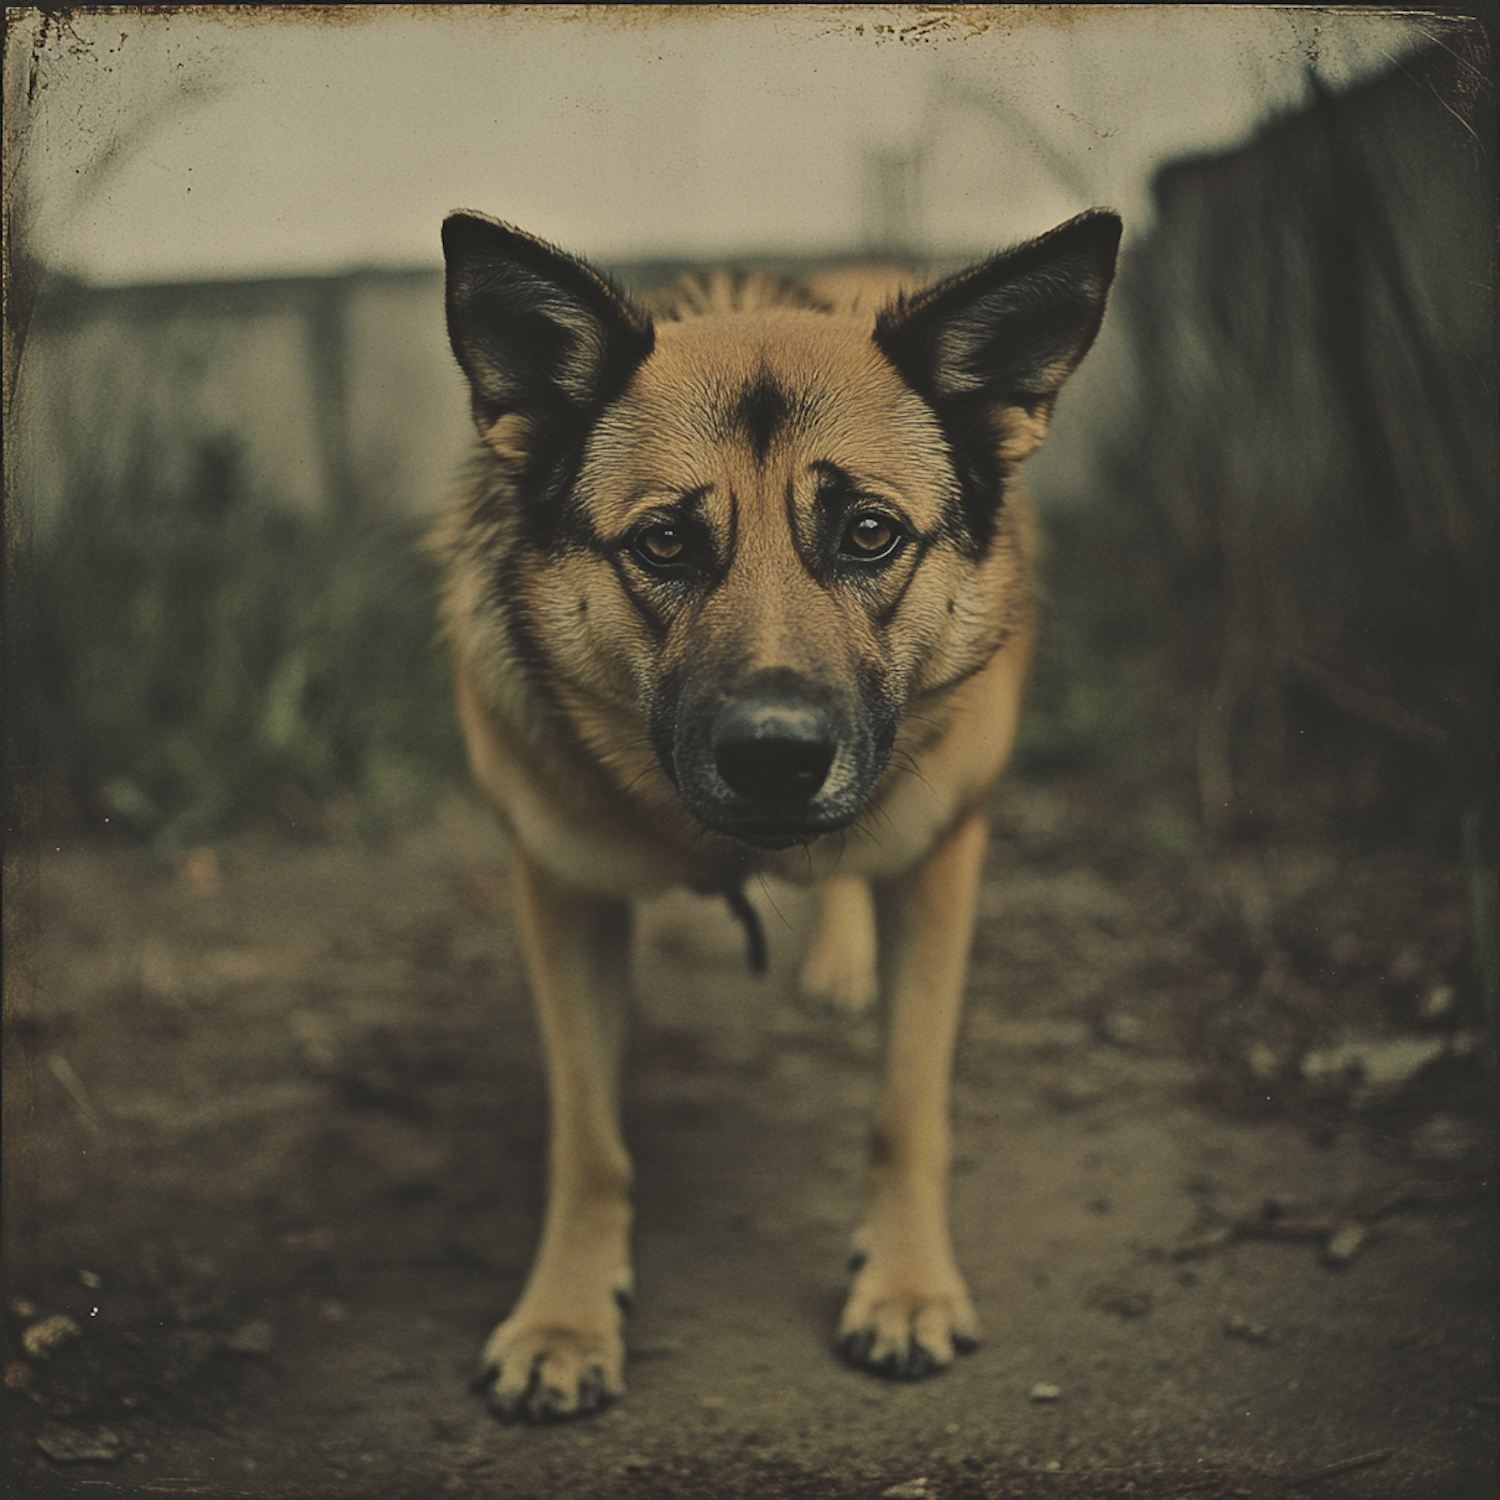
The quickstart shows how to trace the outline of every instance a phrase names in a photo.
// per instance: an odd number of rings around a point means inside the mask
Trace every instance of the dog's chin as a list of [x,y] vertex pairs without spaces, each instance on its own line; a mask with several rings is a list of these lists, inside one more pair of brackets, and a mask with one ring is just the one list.
[[799,819],[784,817],[746,818],[705,818],[701,820],[714,833],[734,840],[755,850],[773,852],[812,844],[824,837],[844,830],[855,821],[855,815],[844,817],[821,817],[810,819]]
[[833,829],[781,829],[758,830],[730,827],[714,830],[755,850],[771,852],[809,845]]

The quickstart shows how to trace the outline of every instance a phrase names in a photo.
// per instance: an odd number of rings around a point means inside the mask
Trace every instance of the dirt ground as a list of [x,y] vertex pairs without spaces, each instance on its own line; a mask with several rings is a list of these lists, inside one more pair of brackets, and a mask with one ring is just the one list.
[[384,851],[244,839],[169,861],[121,844],[46,845],[31,909],[14,891],[11,978],[21,1013],[12,1042],[13,1237],[6,1331],[7,1493],[19,1496],[554,1497],[1432,1496],[1455,1500],[1496,1494],[1494,1138],[1485,1109],[1481,1025],[1463,974],[1463,887],[1454,868],[1404,846],[1193,846],[1167,808],[1117,815],[1058,784],[1015,784],[1001,795],[957,1071],[953,1227],[987,1340],[945,1376],[893,1385],[841,1365],[830,1347],[859,1196],[879,1023],[809,1014],[793,998],[803,899],[782,886],[753,891],[772,947],[769,977],[746,973],[741,933],[720,905],[682,896],[647,909],[640,932],[626,1127],[638,1165],[637,1282],[625,1400],[597,1418],[545,1428],[498,1424],[466,1385],[482,1339],[519,1290],[538,1225],[545,1122],[541,1075],[498,833],[467,801]]

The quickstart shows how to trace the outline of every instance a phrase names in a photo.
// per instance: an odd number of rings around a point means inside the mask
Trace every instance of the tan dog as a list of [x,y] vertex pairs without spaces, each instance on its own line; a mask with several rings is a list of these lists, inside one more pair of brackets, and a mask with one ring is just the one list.
[[547,1058],[551,1106],[549,1198],[540,1247],[521,1299],[484,1348],[480,1380],[499,1414],[555,1418],[589,1411],[622,1392],[622,1310],[630,1293],[630,1161],[619,1131],[618,1102],[632,900],[675,886],[725,894],[754,931],[742,884],[761,873],[821,883],[819,927],[802,971],[805,989],[852,1010],[883,994],[889,1009],[885,1082],[872,1133],[873,1195],[855,1239],[857,1269],[837,1340],[851,1361],[902,1378],[943,1368],[977,1339],[978,1323],[951,1249],[946,1219],[949,1080],[991,797],[1014,737],[1034,629],[1033,526],[1012,476],[1043,436],[1056,395],[1097,335],[1121,235],[1116,216],[1096,211],[926,290],[860,311],[861,295],[824,302],[813,287],[721,275],[636,304],[584,263],[480,214],[455,214],[444,224],[449,329],[482,441],[469,489],[435,537],[446,574],[445,614],[471,768],[513,841],[524,939]]

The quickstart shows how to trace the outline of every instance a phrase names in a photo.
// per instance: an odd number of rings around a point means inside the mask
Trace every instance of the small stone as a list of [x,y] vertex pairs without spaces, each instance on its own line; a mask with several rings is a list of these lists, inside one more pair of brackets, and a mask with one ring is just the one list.
[[103,1279],[96,1273],[85,1269],[79,1271],[78,1278],[81,1284],[88,1289],[96,1291],[103,1289]]
[[1360,1254],[1370,1238],[1370,1232],[1367,1226],[1352,1222],[1339,1225],[1325,1243],[1321,1256],[1322,1263],[1332,1268],[1341,1269],[1350,1265]]
[[1256,1324],[1240,1315],[1234,1315],[1226,1321],[1224,1330],[1227,1335],[1240,1338],[1248,1342],[1259,1345],[1270,1345],[1274,1337],[1272,1330],[1265,1325]]
[[273,1350],[275,1338],[273,1326],[268,1322],[260,1319],[251,1319],[240,1325],[226,1340],[223,1347],[229,1352],[257,1357],[267,1357]]
[[1418,1008],[1419,1017],[1425,1021],[1437,1020],[1449,1014],[1454,1008],[1456,992],[1452,984],[1437,984],[1430,987],[1422,994]]
[[1274,1081],[1282,1071],[1282,1060],[1277,1051],[1264,1041],[1257,1041],[1250,1046],[1246,1054],[1246,1063],[1252,1076],[1261,1083],[1268,1083]]
[[22,1392],[29,1388],[32,1378],[32,1368],[20,1361],[13,1361],[5,1365],[4,1374],[4,1390],[15,1392]]
[[925,1476],[891,1486],[881,1492],[883,1500],[934,1500],[934,1492],[929,1487],[929,1480]]
[[44,1319],[26,1328],[22,1336],[23,1349],[31,1358],[46,1359],[60,1345],[70,1339],[80,1336],[81,1330],[77,1322],[67,1315],[59,1314]]
[[1308,1052],[1301,1061],[1304,1078],[1313,1085],[1338,1086],[1352,1089],[1358,1097],[1395,1093],[1448,1050],[1448,1041],[1441,1037],[1401,1037],[1355,1036],[1329,1047]]
[[1046,1403],[1055,1402],[1061,1399],[1063,1395],[1063,1390],[1061,1386],[1046,1382],[1039,1382],[1030,1387],[1029,1398],[1033,1403]]
[[36,1445],[46,1456],[59,1463],[115,1462],[125,1454],[123,1439],[111,1429],[103,1427],[80,1429],[69,1428],[58,1423],[47,1423],[36,1437]]

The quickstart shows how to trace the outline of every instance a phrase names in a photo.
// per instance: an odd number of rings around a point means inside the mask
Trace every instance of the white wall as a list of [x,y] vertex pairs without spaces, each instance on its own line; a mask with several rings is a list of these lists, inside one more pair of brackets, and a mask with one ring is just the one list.
[[1302,100],[1309,68],[1335,88],[1392,61],[1438,19],[1254,6],[920,7],[344,7],[342,25],[284,10],[261,15],[211,7],[176,15],[74,13],[64,22],[22,15],[8,27],[6,127],[21,221],[38,256],[84,280],[123,282],[324,271],[365,264],[436,264],[438,221],[453,206],[481,208],[590,255],[619,259],[860,250],[880,227],[873,161],[920,161],[911,248],[930,255],[972,255],[1036,231],[1092,203],[1109,202],[1140,227],[1149,170],[1168,155],[1234,143],[1266,114]]

